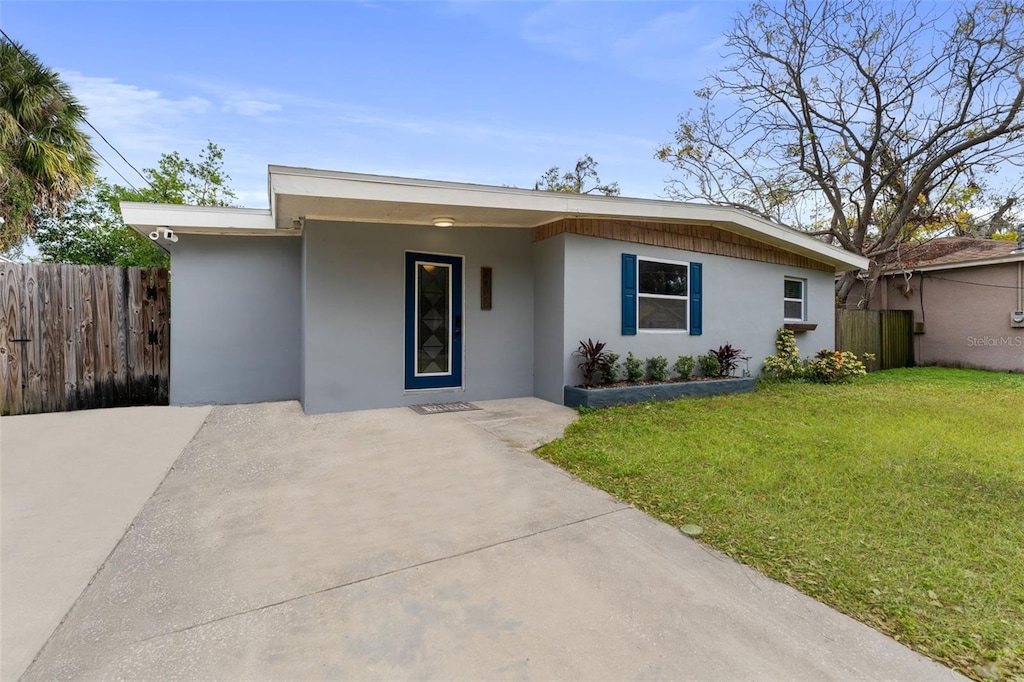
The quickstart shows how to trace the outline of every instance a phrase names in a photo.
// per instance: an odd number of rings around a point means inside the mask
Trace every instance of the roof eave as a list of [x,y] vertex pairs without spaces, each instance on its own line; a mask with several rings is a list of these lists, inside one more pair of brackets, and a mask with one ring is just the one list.
[[921,272],[968,268],[1024,262],[1024,252],[1020,253],[1015,253],[1011,251],[1006,257],[991,258],[972,261],[963,261],[919,266],[913,265],[907,267],[888,269],[885,272],[886,275],[897,275],[906,272]]
[[145,236],[149,236],[153,231],[163,228],[184,234],[269,235],[281,234],[282,230],[276,230],[271,210],[227,207],[214,207],[122,202],[121,213],[125,223]]
[[[648,199],[556,193],[514,188],[360,174],[281,166],[269,166],[272,206],[277,207],[277,197],[284,196],[411,204],[519,211],[530,219],[517,227],[532,227],[559,219],[577,217],[628,220],[699,223],[722,226],[731,231],[830,265],[841,271],[868,268],[868,259],[824,243],[788,227],[768,221],[749,213],[728,207]],[[278,224],[298,217],[276,213]]]

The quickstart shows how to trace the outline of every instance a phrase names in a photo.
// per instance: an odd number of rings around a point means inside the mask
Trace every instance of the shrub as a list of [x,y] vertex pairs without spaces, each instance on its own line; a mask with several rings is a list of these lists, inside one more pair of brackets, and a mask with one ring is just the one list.
[[683,356],[679,356],[673,366],[673,370],[683,379],[689,379],[693,371],[695,365],[695,361],[692,355],[687,355]]
[[647,359],[646,364],[648,377],[653,381],[658,382],[664,382],[668,380],[669,373],[668,370],[668,360],[663,356],[656,356]]
[[644,368],[641,360],[633,356],[632,352],[629,352],[624,363],[625,372],[627,380],[634,382],[642,380],[644,376]]
[[583,359],[578,365],[579,369],[583,372],[585,385],[590,386],[594,385],[594,375],[600,372],[602,366],[606,359],[607,355],[604,350],[606,344],[599,341],[594,341],[589,338],[585,341],[580,340],[578,348],[574,354]]
[[764,362],[764,373],[767,378],[778,381],[790,381],[803,378],[805,368],[796,343],[794,331],[780,327],[777,331],[776,348],[778,354],[767,357]]
[[813,360],[808,363],[805,370],[806,376],[813,381],[826,384],[845,383],[856,377],[867,374],[865,364],[853,353],[849,351],[832,351],[824,349],[816,354]]
[[602,383],[608,384],[613,383],[618,380],[620,368],[618,361],[620,356],[617,353],[605,353],[605,357],[600,369]]
[[732,347],[730,343],[721,346],[716,350],[713,349],[709,350],[709,354],[717,359],[719,366],[719,376],[730,375],[737,369],[738,361],[742,358],[742,349]]
[[713,355],[702,355],[697,357],[697,363],[703,376],[709,377],[720,376],[721,368],[718,358]]
[[818,383],[831,384],[848,382],[859,376],[866,374],[865,362],[874,359],[873,354],[865,354],[860,358],[850,351],[838,351],[820,350],[812,360],[802,360],[795,339],[795,335],[791,330],[779,329],[777,334],[776,346],[778,353],[765,359],[763,371],[767,378],[779,381],[789,381],[803,379]]

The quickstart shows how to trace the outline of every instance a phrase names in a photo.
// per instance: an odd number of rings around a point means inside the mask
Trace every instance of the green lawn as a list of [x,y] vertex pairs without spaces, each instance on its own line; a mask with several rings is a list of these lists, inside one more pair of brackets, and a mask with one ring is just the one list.
[[583,414],[562,439],[538,450],[542,457],[670,524],[696,523],[705,529],[701,541],[886,633],[917,650],[975,678],[998,676],[1024,679],[1024,375],[932,368],[882,371],[845,386],[794,384],[761,386],[752,394],[615,408]]

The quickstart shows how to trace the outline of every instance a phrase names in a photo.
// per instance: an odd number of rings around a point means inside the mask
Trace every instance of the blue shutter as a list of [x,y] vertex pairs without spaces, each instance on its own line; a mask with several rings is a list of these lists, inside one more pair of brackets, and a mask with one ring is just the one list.
[[637,256],[630,254],[622,254],[622,335],[637,335]]
[[691,262],[689,267],[690,307],[690,335],[698,336],[702,334],[702,263]]

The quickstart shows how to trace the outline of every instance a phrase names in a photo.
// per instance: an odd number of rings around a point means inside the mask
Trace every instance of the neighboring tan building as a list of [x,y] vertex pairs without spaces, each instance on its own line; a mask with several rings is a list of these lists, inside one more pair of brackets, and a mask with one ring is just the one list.
[[[1001,240],[948,237],[907,245],[891,257],[885,269],[884,286],[881,281],[869,308],[914,311],[916,363],[920,365],[938,365],[1024,372],[1024,252],[1016,250],[1016,242]],[[847,308],[861,308],[864,284],[857,284],[847,299]]]

